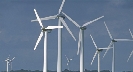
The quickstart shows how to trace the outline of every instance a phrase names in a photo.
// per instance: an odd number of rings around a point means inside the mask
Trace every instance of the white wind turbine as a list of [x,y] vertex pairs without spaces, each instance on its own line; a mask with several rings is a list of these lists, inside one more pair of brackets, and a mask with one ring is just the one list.
[[114,45],[115,47],[115,42],[120,41],[133,41],[133,40],[127,39],[114,39],[111,34],[105,22],[104,23],[106,28],[109,35],[111,39],[111,42],[108,49],[106,51],[103,57],[104,57],[110,48],[111,45],[113,45],[113,53],[112,66],[112,72],[115,72],[115,49]]
[[90,35],[91,38],[95,47],[96,47],[96,51],[93,57],[91,64],[91,66],[93,62],[97,54],[98,54],[98,72],[100,72],[100,51],[101,53],[104,49],[108,49],[108,47],[104,48],[98,48],[92,36]]
[[44,61],[43,72],[47,72],[47,33],[53,29],[59,28],[63,28],[63,26],[49,26],[45,28],[42,24],[42,23],[35,9],[34,10],[34,11],[36,15],[37,19],[39,23],[42,28],[41,27],[42,30],[38,39],[34,48],[34,50],[35,50],[43,35],[43,33],[45,33],[44,40]]
[[68,69],[69,71],[69,62],[73,59],[69,59],[65,54],[66,60],[67,58],[67,63]]
[[14,56],[10,61],[11,65],[10,63],[11,67],[11,71],[12,69],[12,62],[15,58]]
[[[133,49],[132,52],[131,52],[127,61],[128,62],[133,53]],[[129,30],[129,31],[133,39],[133,35],[130,29]]]
[[[65,16],[61,13],[62,11],[62,9],[65,2],[65,0],[63,0],[58,12],[58,14],[51,16],[43,18],[39,18],[42,20],[48,20],[58,18],[58,26],[62,26],[62,24],[63,24],[71,35],[74,39],[76,42],[76,39],[68,27],[65,21],[64,22]],[[62,29],[58,29],[58,52],[57,65],[57,72],[62,72]],[[35,20],[31,20],[31,22],[35,21],[39,21],[37,19]]]
[[[7,72],[9,72],[9,70],[8,66],[10,61],[9,57],[5,60],[7,63]],[[10,55],[9,54],[9,56],[10,56]]]
[[67,15],[63,12],[62,12],[66,17],[80,29],[79,34],[78,48],[77,55],[80,53],[80,72],[84,72],[84,30],[86,30],[86,26],[104,17],[105,16],[102,16],[93,20],[88,22],[84,24],[82,25],[84,26],[81,26],[73,20]]

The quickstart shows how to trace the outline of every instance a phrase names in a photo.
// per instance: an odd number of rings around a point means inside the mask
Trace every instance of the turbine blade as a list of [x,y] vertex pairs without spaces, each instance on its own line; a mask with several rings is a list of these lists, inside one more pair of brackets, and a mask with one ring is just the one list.
[[128,62],[133,53],[133,50],[130,54],[130,55],[127,61]]
[[63,26],[49,26],[46,28],[44,29],[54,29],[59,28],[63,28]]
[[60,6],[58,14],[60,14],[60,13],[62,10],[65,0],[63,0],[61,6]]
[[113,40],[120,41],[133,41],[133,40],[127,39],[115,39]]
[[109,35],[112,40],[114,38],[112,37],[110,32],[105,22],[104,20],[104,22],[105,26]]
[[80,28],[79,35],[78,46],[77,56],[79,54],[81,41],[81,30]]
[[43,26],[38,14],[37,13],[36,9],[34,9],[35,14],[39,23],[42,28]]
[[90,33],[91,40],[92,38],[93,43],[97,50],[97,46],[92,36],[91,35]]
[[108,47],[108,48],[104,54],[103,57],[104,58],[106,54],[111,47],[110,46],[114,43],[111,41]]
[[93,57],[91,64],[91,66],[98,52],[97,49]]
[[131,35],[131,36],[133,39],[133,35],[130,29],[129,30],[129,31]]
[[82,25],[85,26],[86,26],[100,19],[104,17],[105,16],[101,16],[101,17],[95,19],[84,24]]
[[103,56],[103,59],[107,53],[109,49],[107,49]]
[[[43,18],[40,18],[40,20],[47,20],[54,19],[58,16],[56,15],[52,16],[46,17]],[[31,20],[31,22],[38,21],[36,18],[35,20]]]
[[108,47],[112,47],[110,46],[114,43],[111,41]]
[[38,38],[38,39],[34,48],[34,50],[35,50],[41,39],[43,35],[43,32],[41,32],[39,37]]
[[66,28],[67,30],[71,35],[76,42],[76,39],[70,30],[65,22],[62,18],[59,18],[60,20]]
[[67,15],[63,12],[62,12],[68,19],[78,27],[80,28],[79,24],[78,24]]
[[[97,48],[100,49],[110,49],[107,47],[105,48]],[[114,47],[109,47],[112,48]]]
[[11,59],[14,60],[16,58],[14,57]]

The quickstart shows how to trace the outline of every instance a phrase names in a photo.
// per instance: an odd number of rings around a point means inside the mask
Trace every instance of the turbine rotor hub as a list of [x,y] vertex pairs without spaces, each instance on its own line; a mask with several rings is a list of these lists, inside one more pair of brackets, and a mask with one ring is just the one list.
[[44,27],[42,28],[41,28],[43,32],[48,30],[44,28]]
[[63,14],[59,14],[58,16],[57,14],[57,18],[61,17],[61,18],[65,19],[65,16]]
[[102,51],[104,50],[102,49],[96,49],[101,52]]
[[48,31],[46,32],[51,33],[52,29],[45,29],[44,27],[42,28],[41,28],[43,32]]
[[117,41],[113,39],[112,42],[117,42]]
[[82,30],[86,30],[88,28],[85,26],[79,28]]

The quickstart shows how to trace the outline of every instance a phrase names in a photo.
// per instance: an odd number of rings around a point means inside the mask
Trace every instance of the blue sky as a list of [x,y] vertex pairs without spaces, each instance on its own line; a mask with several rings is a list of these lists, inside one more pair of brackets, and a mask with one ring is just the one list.
[[[44,17],[54,15],[58,13],[58,10],[62,1],[62,0],[24,0],[1,0],[0,3],[0,70],[6,70],[6,63],[4,60],[7,58],[10,53],[11,57],[16,57],[14,61],[13,62],[13,69],[16,70],[20,69],[35,70],[42,70],[43,66],[43,38],[40,42],[36,50],[34,51],[33,49],[35,45],[37,39],[39,35],[41,30],[39,25],[38,22],[31,22],[32,19],[36,19],[33,9],[35,8],[37,11],[40,17]],[[95,59],[93,65],[90,65],[93,56],[95,52],[95,48],[89,35],[92,34],[93,37],[98,47],[106,47],[110,43],[110,39],[108,34],[104,25],[104,21],[105,21],[111,33],[114,38],[123,38],[132,39],[128,30],[130,28],[133,34],[133,24],[132,26],[133,20],[133,1],[131,0],[100,0],[102,1],[94,0],[66,0],[62,11],[66,13],[68,15],[80,25],[82,26],[85,23],[101,16],[104,15],[105,17],[87,26],[87,28],[85,31],[85,37],[84,50],[85,69],[92,70],[96,70],[97,68],[97,56]],[[73,33],[77,40],[76,43],[64,27],[63,29],[63,33],[62,38],[63,36],[62,55],[62,70],[66,69],[67,67],[66,63],[67,63],[65,56],[66,54],[69,58],[73,58],[73,59],[70,64],[70,70],[79,70],[79,56],[76,55],[77,50],[78,36],[79,28],[78,28],[66,18],[64,19]],[[118,42],[115,44],[116,56],[116,71],[132,70],[133,65],[132,64],[133,58],[132,56],[128,63],[126,61],[129,55],[133,48],[133,42]],[[57,60],[57,29],[51,32],[48,36],[48,69],[51,70],[56,70]],[[101,70],[111,70],[112,54],[112,50],[110,50],[107,54],[104,59],[101,58]],[[58,25],[58,20],[56,19],[54,20],[46,21],[42,21],[44,26],[53,25]],[[105,51],[101,52],[101,57],[102,57]]]

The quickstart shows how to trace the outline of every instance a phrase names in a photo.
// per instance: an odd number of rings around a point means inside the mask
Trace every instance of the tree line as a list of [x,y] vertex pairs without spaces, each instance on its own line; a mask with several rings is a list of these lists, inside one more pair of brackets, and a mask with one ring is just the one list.
[[[20,69],[22,70],[12,70],[8,72],[43,72],[44,71],[36,70],[35,71]],[[99,72],[97,70],[89,70],[85,69],[84,72]],[[79,71],[73,71],[66,69],[61,72],[81,72]],[[105,70],[103,70],[101,71],[100,72],[111,72],[113,71]],[[49,70],[46,72],[56,72],[58,71],[53,71]],[[133,72],[133,71],[122,71],[125,72]],[[8,71],[0,71],[2,72],[6,72]]]

